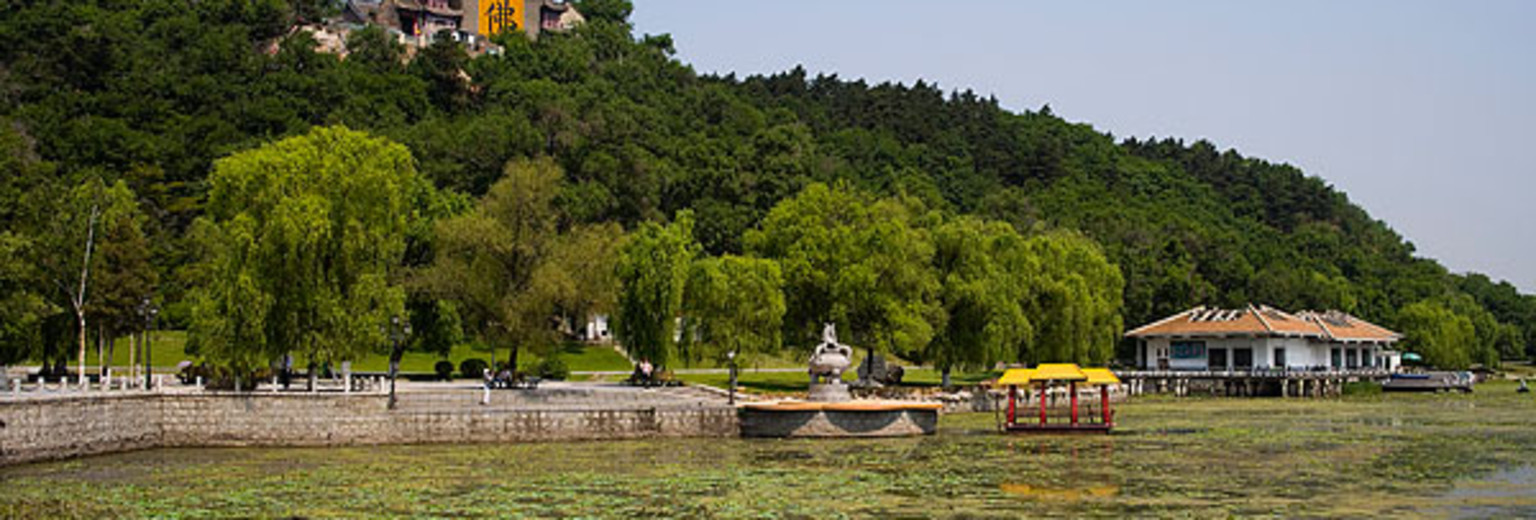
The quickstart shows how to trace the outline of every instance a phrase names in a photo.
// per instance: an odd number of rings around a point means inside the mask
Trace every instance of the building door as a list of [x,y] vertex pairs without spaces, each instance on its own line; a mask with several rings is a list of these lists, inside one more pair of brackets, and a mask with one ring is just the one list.
[[1286,357],[1286,352],[1284,348],[1274,348],[1274,359],[1273,363],[1276,368],[1283,368],[1287,366]]
[[1331,362],[1330,367],[1336,369],[1342,367],[1342,359],[1341,350],[1338,348],[1332,348],[1331,351]]
[[1232,350],[1233,358],[1233,365],[1235,369],[1242,370],[1247,370],[1253,368],[1253,350],[1250,348],[1238,348]]
[[1208,368],[1211,370],[1227,370],[1227,349],[1210,349],[1208,357]]

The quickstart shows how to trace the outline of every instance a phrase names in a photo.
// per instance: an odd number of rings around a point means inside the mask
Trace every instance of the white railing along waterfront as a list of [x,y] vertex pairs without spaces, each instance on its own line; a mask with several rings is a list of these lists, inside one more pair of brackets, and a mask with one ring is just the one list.
[[[29,377],[8,377],[8,384],[0,385],[0,400],[23,399],[46,397],[67,397],[113,395],[133,395],[175,393],[229,393],[205,388],[203,377],[195,377],[192,382],[182,383],[178,377],[161,374],[151,375],[150,386],[146,390],[144,377],[122,376],[115,375],[83,380],[78,377],[67,377],[51,382],[44,378],[33,380]],[[275,380],[264,384],[250,393],[308,393],[387,394],[389,389],[388,378],[381,376],[370,376],[340,378],[320,378],[312,390],[305,379],[294,379],[286,390]]]
[[1174,378],[1197,379],[1229,379],[1252,378],[1279,379],[1305,379],[1367,377],[1385,377],[1393,373],[1387,370],[1375,368],[1314,370],[1310,369],[1289,369],[1257,368],[1248,370],[1135,370],[1115,371],[1116,375],[1121,378]]

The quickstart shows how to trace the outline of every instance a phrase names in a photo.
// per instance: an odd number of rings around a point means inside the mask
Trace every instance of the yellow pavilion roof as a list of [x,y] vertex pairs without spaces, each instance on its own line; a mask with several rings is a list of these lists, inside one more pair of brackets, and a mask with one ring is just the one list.
[[1012,385],[1021,386],[1028,385],[1034,373],[1034,369],[1015,368],[1006,370],[1005,372],[997,381],[997,386],[1008,386]]
[[1088,377],[1076,364],[1064,363],[1048,363],[1037,366],[1031,376],[1032,380],[1066,381],[1086,381]]
[[1119,384],[1120,380],[1108,368],[1084,368],[1080,370],[1087,376],[1087,383],[1091,385],[1104,385]]

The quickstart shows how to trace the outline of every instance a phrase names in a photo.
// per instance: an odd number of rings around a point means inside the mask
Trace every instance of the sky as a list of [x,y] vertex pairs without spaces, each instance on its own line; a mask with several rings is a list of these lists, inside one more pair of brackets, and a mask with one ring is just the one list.
[[1204,139],[1246,155],[1294,165],[1334,186],[1415,244],[1419,255],[1437,259],[1454,272],[1476,271],[1509,281],[1528,293],[1536,292],[1536,166],[1532,160],[1536,97],[1536,1],[1440,1],[1371,0],[1275,2],[1190,1],[1174,2],[1106,1],[1083,2],[847,0],[778,0],[773,2],[637,0],[633,19],[638,33],[673,35],[679,58],[702,73],[766,74],[802,65],[811,73],[837,73],[841,78],[910,83],[920,78],[950,90],[971,89],[1017,111],[1050,105],[1054,114],[1122,137]]

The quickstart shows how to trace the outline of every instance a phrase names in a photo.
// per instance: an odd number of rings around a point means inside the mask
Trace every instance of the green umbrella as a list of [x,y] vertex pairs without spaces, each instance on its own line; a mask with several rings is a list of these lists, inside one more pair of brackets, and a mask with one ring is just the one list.
[[1402,355],[1402,359],[1405,361],[1409,361],[1422,362],[1423,360],[1419,354],[1410,352]]

